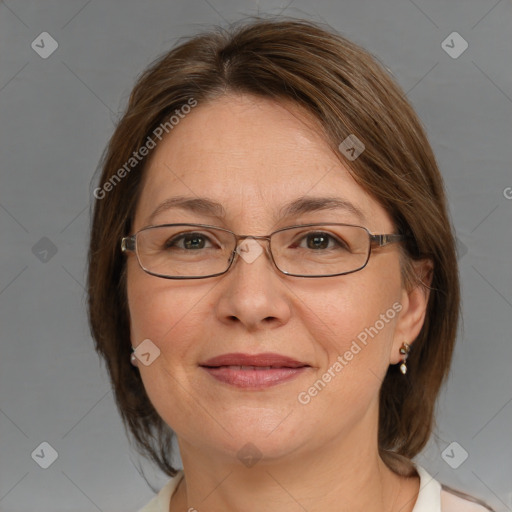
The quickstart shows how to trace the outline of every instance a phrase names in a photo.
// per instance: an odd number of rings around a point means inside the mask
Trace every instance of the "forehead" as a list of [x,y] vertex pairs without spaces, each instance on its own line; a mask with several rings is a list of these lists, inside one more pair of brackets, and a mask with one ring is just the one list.
[[159,204],[175,196],[195,198],[205,196],[223,205],[227,221],[256,227],[257,221],[275,222],[284,205],[304,196],[321,197],[338,197],[350,202],[364,212],[366,218],[375,220],[375,226],[384,226],[388,220],[385,212],[379,204],[359,186],[331,149],[320,125],[308,114],[295,105],[256,97],[230,95],[198,106],[178,123],[169,134],[160,141],[154,150],[146,170],[136,216],[136,227],[141,228]]

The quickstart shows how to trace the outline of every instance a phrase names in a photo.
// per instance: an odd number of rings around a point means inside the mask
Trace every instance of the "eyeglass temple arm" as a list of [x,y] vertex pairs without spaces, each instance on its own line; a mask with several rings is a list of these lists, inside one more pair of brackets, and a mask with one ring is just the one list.
[[371,234],[370,237],[372,243],[380,246],[384,246],[388,244],[402,241],[408,238],[406,235],[396,234],[379,234],[377,235]]

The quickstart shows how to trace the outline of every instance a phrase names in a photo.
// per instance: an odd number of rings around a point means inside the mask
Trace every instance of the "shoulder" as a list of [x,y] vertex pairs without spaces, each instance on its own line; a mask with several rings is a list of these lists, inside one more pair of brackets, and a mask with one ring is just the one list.
[[420,491],[413,512],[487,512],[493,511],[482,502],[470,496],[450,488],[442,485],[436,480],[421,466],[415,465],[415,468],[420,478]]
[[156,496],[146,505],[137,512],[168,512],[171,499],[173,494],[184,475],[183,470],[179,470],[177,474],[172,478],[164,485]]

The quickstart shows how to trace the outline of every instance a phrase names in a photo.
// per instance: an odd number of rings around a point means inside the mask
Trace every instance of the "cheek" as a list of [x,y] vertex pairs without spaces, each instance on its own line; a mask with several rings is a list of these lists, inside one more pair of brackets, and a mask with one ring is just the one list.
[[320,365],[316,374],[301,391],[298,401],[314,422],[319,421],[318,428],[336,431],[340,425],[336,423],[329,427],[318,419],[328,414],[340,418],[340,423],[349,427],[377,408],[380,386],[389,365],[389,356],[400,305],[395,299],[401,295],[386,282],[376,286],[374,280],[354,275],[352,280],[345,279],[338,289],[335,287],[324,290],[323,298],[315,302],[310,299],[306,304],[312,309],[305,321],[313,338]]
[[179,350],[180,346],[184,345],[187,338],[186,333],[191,333],[191,323],[198,321],[198,317],[202,295],[191,291],[190,285],[175,282],[171,283],[167,280],[156,278],[136,269],[128,269],[127,292],[130,315],[131,339],[133,346],[137,345],[143,340],[148,338],[164,352],[167,346],[172,342],[173,350]]
[[[171,283],[139,272],[135,268],[128,278],[127,292],[130,315],[131,343],[134,347],[149,338],[160,350],[159,356],[148,366],[138,363],[138,367],[147,394],[151,402],[165,422],[173,428],[189,425],[197,413],[197,405],[190,392],[185,394],[185,398],[175,391],[190,380],[190,376],[195,369],[194,350],[194,334],[197,340],[197,327],[200,323],[200,312],[201,298],[207,291],[200,294],[192,292],[179,283]],[[179,409],[180,415],[174,414]]]
[[383,376],[389,364],[389,356],[393,340],[395,327],[401,308],[400,300],[401,294],[399,266],[392,261],[386,266],[387,272],[377,272],[375,268],[369,267],[363,272],[342,276],[337,283],[333,281],[324,286],[323,295],[317,295],[318,301],[312,300],[313,295],[309,291],[302,294],[305,302],[311,310],[309,330],[324,353],[322,361],[328,369],[341,355],[343,368],[355,379],[365,378],[367,371],[357,373],[354,369],[361,370],[368,369],[375,373],[374,377]]

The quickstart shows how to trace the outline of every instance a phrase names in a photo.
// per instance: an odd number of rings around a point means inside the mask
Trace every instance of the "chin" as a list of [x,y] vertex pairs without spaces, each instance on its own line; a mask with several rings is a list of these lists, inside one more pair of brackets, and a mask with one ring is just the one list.
[[313,432],[308,436],[307,426],[303,423],[297,424],[297,416],[290,413],[290,409],[284,411],[268,410],[262,414],[261,409],[244,408],[243,413],[238,412],[237,416],[221,421],[223,425],[230,425],[225,429],[229,432],[222,431],[222,439],[218,439],[218,444],[214,441],[215,446],[222,446],[224,450],[238,458],[246,451],[250,452],[254,450],[261,457],[268,461],[287,456],[297,449],[297,445],[307,442],[307,437],[313,436]]

